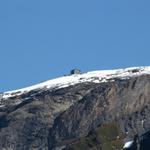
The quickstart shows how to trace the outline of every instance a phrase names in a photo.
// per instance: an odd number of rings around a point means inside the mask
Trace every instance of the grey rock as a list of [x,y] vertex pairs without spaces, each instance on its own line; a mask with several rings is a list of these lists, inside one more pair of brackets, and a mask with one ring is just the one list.
[[[51,90],[45,89],[41,91],[33,91],[24,95],[22,95],[4,100],[5,106],[6,107],[0,108],[0,150],[46,150],[69,149],[74,142],[81,138],[87,137],[92,130],[96,130],[98,127],[115,122],[124,136],[121,139],[123,143],[128,139],[132,139],[135,141],[134,148],[139,149],[146,150],[145,146],[150,139],[150,75],[143,75],[138,77],[134,77],[127,79],[115,79],[112,81],[104,83],[82,83],[57,90]],[[12,104],[19,99],[23,99],[21,103],[17,105]],[[138,140],[134,137],[139,137]]]

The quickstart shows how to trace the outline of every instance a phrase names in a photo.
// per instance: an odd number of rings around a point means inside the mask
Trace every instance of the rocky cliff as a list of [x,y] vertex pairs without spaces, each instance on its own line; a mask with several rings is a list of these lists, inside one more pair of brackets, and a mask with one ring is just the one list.
[[84,149],[93,150],[120,150],[124,149],[133,150],[150,150],[150,71],[150,67],[140,67],[138,68],[130,68],[121,70],[117,70],[105,72],[102,71],[78,75],[73,75],[65,77],[59,78],[59,80],[51,80],[41,84],[27,88],[3,93],[1,94],[0,103],[0,150],[86,150]]

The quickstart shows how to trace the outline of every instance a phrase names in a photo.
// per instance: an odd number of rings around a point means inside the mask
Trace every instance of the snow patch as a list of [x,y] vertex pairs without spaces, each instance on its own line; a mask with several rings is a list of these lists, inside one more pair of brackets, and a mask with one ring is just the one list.
[[49,80],[45,82],[28,87],[16,90],[10,91],[9,91],[2,93],[2,99],[6,99],[12,97],[18,96],[25,93],[29,92],[33,90],[48,89],[56,88],[57,89],[68,87],[79,83],[90,82],[98,83],[107,82],[114,79],[114,78],[127,79],[133,76],[139,76],[143,74],[150,74],[150,66],[146,67],[135,67],[123,69],[111,70],[105,70],[89,72],[82,74],[75,74],[67,76],[60,77],[55,79]]
[[126,142],[123,148],[130,148],[132,146],[133,142],[134,141],[129,141],[127,142]]

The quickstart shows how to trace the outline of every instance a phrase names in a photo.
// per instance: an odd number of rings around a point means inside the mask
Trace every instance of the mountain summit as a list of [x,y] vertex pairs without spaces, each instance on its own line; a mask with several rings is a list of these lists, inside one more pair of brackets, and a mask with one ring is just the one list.
[[150,67],[134,67],[125,69],[109,70],[95,71],[81,74],[77,73],[43,82],[26,88],[5,92],[0,94],[0,150],[86,150],[119,150],[123,149],[127,150],[149,150],[150,144],[150,121],[149,117],[150,111]]

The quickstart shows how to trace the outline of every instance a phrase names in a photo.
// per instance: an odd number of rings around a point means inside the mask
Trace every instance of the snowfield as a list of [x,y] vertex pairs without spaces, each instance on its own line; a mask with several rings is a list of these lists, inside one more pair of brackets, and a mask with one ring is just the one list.
[[61,77],[43,82],[35,85],[20,89],[16,90],[10,91],[5,92],[0,95],[1,99],[9,99],[7,98],[18,96],[25,93],[29,92],[33,90],[46,89],[50,89],[54,88],[58,89],[66,87],[69,87],[70,85],[74,85],[79,83],[90,82],[98,83],[107,82],[111,80],[113,81],[114,78],[126,79],[135,76],[139,76],[145,74],[150,74],[150,66],[146,67],[135,67],[123,69],[111,70],[105,70],[89,72],[82,74],[75,74]]

